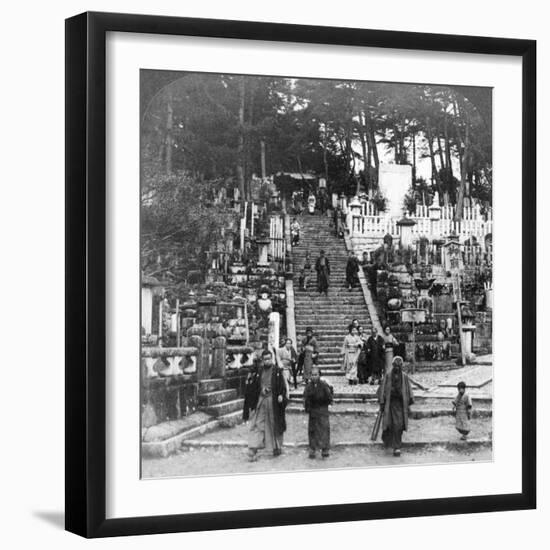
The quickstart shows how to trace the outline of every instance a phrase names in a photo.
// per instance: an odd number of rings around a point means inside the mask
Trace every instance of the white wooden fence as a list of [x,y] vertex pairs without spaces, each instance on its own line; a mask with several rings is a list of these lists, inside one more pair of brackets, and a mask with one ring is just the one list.
[[[492,219],[485,220],[481,218],[474,219],[470,218],[465,218],[458,222],[454,221],[452,217],[443,217],[438,220],[433,220],[428,217],[414,216],[410,218],[416,223],[411,228],[411,232],[416,238],[425,237],[431,240],[435,239],[444,238],[452,234],[456,234],[462,242],[474,236],[478,241],[485,238],[485,236],[493,233],[493,223]],[[347,220],[347,226],[351,236],[382,237],[388,233],[397,238],[399,234],[398,218],[394,218],[382,215],[355,215],[348,211]],[[447,207],[446,216],[451,207]]]
[[284,233],[284,218],[281,216],[272,216],[270,219],[270,250],[269,252],[273,260],[280,261],[284,261],[286,250],[286,245]]

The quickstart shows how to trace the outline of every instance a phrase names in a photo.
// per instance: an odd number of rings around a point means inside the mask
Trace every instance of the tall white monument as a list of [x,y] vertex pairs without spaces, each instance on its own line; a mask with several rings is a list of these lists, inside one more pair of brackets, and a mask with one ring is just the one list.
[[386,199],[386,214],[393,217],[401,217],[403,213],[404,203],[404,198],[412,183],[412,167],[409,165],[385,164],[380,164],[379,169],[379,187],[382,194]]

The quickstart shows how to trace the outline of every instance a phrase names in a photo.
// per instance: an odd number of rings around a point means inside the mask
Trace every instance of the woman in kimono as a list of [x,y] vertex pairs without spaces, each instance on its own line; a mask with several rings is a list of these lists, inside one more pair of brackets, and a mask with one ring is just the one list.
[[309,448],[309,458],[315,459],[317,450],[321,450],[322,457],[326,459],[329,455],[330,441],[329,406],[332,402],[333,396],[333,389],[328,383],[320,379],[320,371],[318,367],[312,368],[312,378],[308,383],[304,392],[304,401],[305,411],[309,416],[308,426]]
[[311,377],[312,369],[318,358],[318,343],[313,334],[312,327],[306,327],[306,335],[301,344],[301,360],[303,371],[303,378],[306,383]]
[[363,342],[358,334],[358,330],[355,326],[350,326],[348,335],[344,338],[344,342],[342,347],[343,363],[343,368],[347,380],[350,385],[357,384],[358,378],[357,367],[358,359]]
[[461,435],[462,433],[461,440],[466,440],[471,428],[470,424],[472,405],[472,401],[469,395],[465,393],[466,388],[466,384],[462,381],[457,384],[458,394],[452,403],[455,416],[456,428]]
[[380,405],[380,412],[383,416],[382,429],[382,439],[386,448],[393,447],[393,456],[400,456],[403,431],[407,431],[408,423],[409,407],[414,401],[412,390],[408,376],[402,371],[403,360],[399,355],[393,359],[391,371],[385,375],[378,389],[378,398]]

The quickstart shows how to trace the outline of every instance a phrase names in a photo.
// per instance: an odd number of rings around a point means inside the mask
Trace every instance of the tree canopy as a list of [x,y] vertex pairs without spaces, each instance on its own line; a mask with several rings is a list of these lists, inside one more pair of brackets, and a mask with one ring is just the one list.
[[174,240],[182,246],[191,235],[200,248],[205,248],[220,230],[221,209],[210,202],[196,199],[209,196],[221,186],[239,187],[241,197],[249,197],[251,176],[287,172],[314,172],[327,178],[333,190],[353,193],[360,187],[376,190],[378,167],[382,161],[413,166],[412,188],[417,184],[438,191],[441,199],[457,205],[457,216],[461,215],[464,197],[473,197],[483,201],[491,201],[492,172],[491,123],[483,118],[473,102],[457,88],[431,85],[197,73],[170,73],[170,83],[164,71],[142,71],[142,90],[159,89],[141,109],[141,176],[143,232],[151,237],[143,246],[152,248]]

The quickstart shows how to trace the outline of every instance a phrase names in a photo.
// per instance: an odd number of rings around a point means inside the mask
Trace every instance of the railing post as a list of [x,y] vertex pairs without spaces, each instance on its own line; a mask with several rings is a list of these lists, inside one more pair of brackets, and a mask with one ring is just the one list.
[[224,378],[226,370],[226,338],[222,336],[218,336],[213,340],[212,351],[212,370],[211,368],[212,377],[217,378]]
[[197,348],[196,365],[197,380],[199,381],[204,380],[210,378],[210,370],[208,348],[207,344],[203,338],[197,335],[192,335],[189,339],[191,346],[192,346]]

